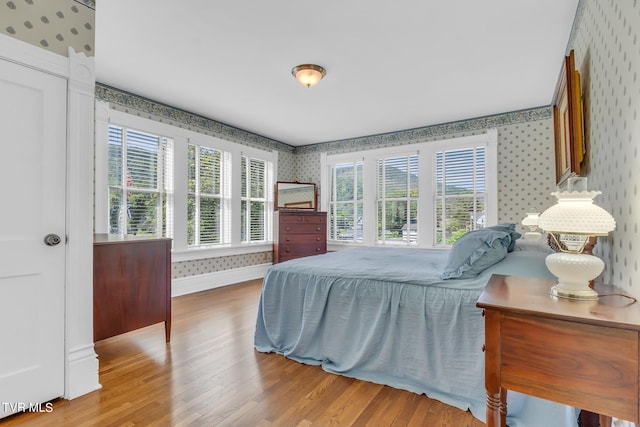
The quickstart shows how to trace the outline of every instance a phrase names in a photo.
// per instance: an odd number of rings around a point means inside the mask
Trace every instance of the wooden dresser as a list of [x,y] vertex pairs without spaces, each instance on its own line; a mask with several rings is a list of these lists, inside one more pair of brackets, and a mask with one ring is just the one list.
[[326,212],[295,210],[279,210],[274,212],[274,227],[273,262],[276,263],[292,259],[313,255],[327,253],[327,216]]
[[166,342],[170,341],[171,319],[171,238],[147,238],[101,234],[95,234],[94,239],[93,296],[94,318],[94,341],[98,341],[109,337],[161,322],[165,322],[165,334]]

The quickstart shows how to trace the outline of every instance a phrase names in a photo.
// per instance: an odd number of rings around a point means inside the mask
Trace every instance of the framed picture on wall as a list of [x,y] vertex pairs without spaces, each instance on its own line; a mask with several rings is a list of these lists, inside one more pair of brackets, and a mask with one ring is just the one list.
[[583,142],[583,124],[580,79],[579,73],[575,68],[574,51],[572,50],[569,56],[565,56],[553,99],[554,132],[555,146],[556,184],[562,184],[571,176],[581,175],[581,167],[586,154]]

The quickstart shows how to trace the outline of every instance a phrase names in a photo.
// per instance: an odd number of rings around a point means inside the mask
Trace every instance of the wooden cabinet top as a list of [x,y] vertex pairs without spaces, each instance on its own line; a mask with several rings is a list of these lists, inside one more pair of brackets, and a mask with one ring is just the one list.
[[616,327],[621,329],[640,330],[640,303],[617,294],[626,294],[620,287],[609,285],[596,285],[595,289],[601,297],[596,301],[578,301],[554,297],[549,294],[550,288],[556,284],[556,280],[497,275],[493,275],[477,302],[477,306],[486,309],[493,309],[505,313],[531,315],[575,322]]
[[162,238],[146,236],[124,235],[116,235],[103,233],[97,234],[96,232],[93,239],[94,244],[99,244],[97,245],[106,244],[131,243],[147,242],[164,241],[171,241],[171,238]]

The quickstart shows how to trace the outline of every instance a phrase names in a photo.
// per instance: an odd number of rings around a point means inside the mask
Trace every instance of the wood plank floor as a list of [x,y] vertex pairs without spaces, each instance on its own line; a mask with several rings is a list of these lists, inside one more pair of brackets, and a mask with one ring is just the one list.
[[172,337],[171,344],[164,344],[164,325],[159,324],[98,342],[95,347],[99,357],[102,389],[70,401],[60,400],[53,401],[53,412],[17,414],[0,421],[1,426],[241,426],[424,426],[479,427],[485,425],[470,414],[413,393],[327,373],[317,366],[307,366],[274,354],[262,354],[253,349],[253,338],[261,280],[257,280],[174,298]]

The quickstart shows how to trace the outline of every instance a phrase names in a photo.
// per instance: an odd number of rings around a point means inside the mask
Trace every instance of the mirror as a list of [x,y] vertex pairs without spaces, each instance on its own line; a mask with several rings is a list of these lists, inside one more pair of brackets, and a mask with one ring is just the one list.
[[316,210],[316,185],[313,183],[289,182],[278,181],[276,184],[275,199],[275,209],[307,209]]

